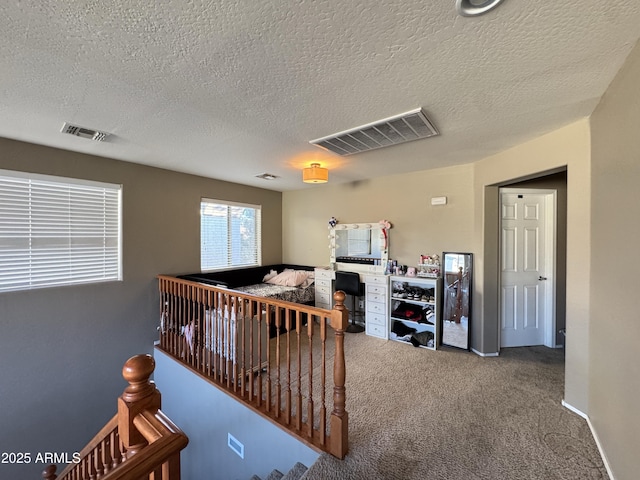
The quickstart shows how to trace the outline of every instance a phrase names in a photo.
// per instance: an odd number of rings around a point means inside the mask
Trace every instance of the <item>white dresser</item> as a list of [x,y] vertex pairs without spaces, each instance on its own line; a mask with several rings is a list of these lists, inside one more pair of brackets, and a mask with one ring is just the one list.
[[[389,305],[388,301],[389,289],[388,276],[382,274],[366,273],[360,273],[360,278],[365,286],[364,290],[365,294],[364,299],[365,310],[364,314],[365,322],[365,331],[367,335],[373,336],[387,340],[389,337],[389,326],[388,321]],[[324,268],[315,268],[315,306],[320,308],[329,309],[333,308],[333,284],[335,277],[335,271]]]
[[364,274],[365,294],[365,309],[366,335],[373,336],[387,340],[389,331],[388,322],[388,297],[389,293],[388,280],[388,276],[381,275]]
[[332,281],[334,277],[334,273],[332,270],[324,268],[315,268],[314,272],[315,274],[315,306],[319,308],[328,309],[332,309],[333,305],[333,294]]

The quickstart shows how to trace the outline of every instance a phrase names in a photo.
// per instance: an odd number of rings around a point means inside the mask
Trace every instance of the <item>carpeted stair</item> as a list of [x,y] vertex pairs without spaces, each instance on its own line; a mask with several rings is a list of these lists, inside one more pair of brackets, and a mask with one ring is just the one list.
[[[298,462],[285,474],[276,469],[275,469],[267,476],[265,480],[304,480],[306,471],[308,470],[306,466],[299,462]],[[250,480],[263,480],[256,475],[253,475]]]

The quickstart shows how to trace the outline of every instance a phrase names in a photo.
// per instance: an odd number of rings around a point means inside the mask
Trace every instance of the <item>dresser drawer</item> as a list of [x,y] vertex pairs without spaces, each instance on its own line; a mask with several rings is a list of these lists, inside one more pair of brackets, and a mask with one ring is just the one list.
[[366,288],[367,295],[375,294],[380,295],[385,295],[386,297],[387,291],[387,287],[386,285],[376,284],[368,284],[367,283]]
[[385,339],[387,338],[387,335],[385,327],[380,325],[367,323],[366,326],[366,334],[368,335],[377,337]]
[[332,293],[331,287],[330,285],[326,286],[316,284],[315,289],[316,296],[320,296],[324,297],[325,296],[329,298],[330,298],[333,292]]
[[366,301],[369,302],[385,303],[386,301],[386,296],[383,292],[383,294],[368,294],[366,297]]
[[315,276],[314,274],[316,282],[320,279],[326,279],[330,281],[332,279],[333,273],[331,270],[323,269],[316,269],[314,270]]
[[366,284],[370,284],[373,285],[377,284],[379,285],[386,286],[387,284],[387,276],[381,275],[366,275],[364,280]]
[[332,308],[332,306],[328,303],[325,302],[321,300],[319,301],[316,297],[315,307],[324,309],[329,310],[333,309]]
[[385,303],[373,302],[366,302],[366,311],[368,312],[386,315],[386,305]]
[[332,283],[330,278],[316,278],[315,281],[316,288],[321,287],[331,288],[331,283]]
[[384,327],[386,323],[386,315],[375,313],[368,312],[366,315],[366,324],[372,324],[379,325]]

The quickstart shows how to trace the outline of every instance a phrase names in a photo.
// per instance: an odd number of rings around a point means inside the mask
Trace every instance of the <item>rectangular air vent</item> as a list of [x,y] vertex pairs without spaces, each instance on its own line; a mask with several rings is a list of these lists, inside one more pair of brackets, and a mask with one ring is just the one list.
[[96,141],[104,141],[110,134],[106,132],[99,131],[86,128],[75,125],[70,124],[65,122],[61,130],[61,132]]
[[240,442],[232,435],[228,432],[228,447],[230,448],[237,454],[242,458],[244,459],[244,445]]
[[311,141],[310,143],[344,156],[424,138],[435,136],[440,134],[428,118],[423,110],[419,108],[402,114]]

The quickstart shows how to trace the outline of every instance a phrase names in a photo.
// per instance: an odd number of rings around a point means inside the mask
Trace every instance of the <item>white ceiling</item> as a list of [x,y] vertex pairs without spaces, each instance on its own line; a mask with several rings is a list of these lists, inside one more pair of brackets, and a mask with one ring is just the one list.
[[[346,182],[475,161],[589,115],[640,36],[640,0],[506,0],[498,9],[476,18],[457,16],[454,0],[415,0],[376,2],[357,0],[193,0],[189,1],[95,0],[11,0],[0,4],[0,136],[282,191],[304,188],[300,169],[315,160],[330,167],[330,183]],[[418,108],[423,107],[442,135],[347,157],[325,153],[307,141]],[[113,134],[103,143],[59,133],[64,121]],[[281,177],[273,181],[254,178],[265,171]]]

